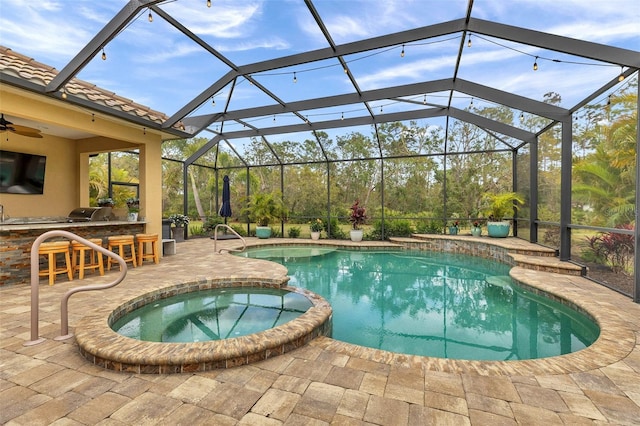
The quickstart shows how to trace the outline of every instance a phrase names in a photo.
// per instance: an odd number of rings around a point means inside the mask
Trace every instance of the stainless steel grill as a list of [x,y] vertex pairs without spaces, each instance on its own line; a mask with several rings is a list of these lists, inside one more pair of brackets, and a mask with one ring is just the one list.
[[109,209],[105,209],[101,207],[81,207],[75,209],[70,212],[67,218],[68,222],[79,222],[102,221],[107,220],[109,213]]

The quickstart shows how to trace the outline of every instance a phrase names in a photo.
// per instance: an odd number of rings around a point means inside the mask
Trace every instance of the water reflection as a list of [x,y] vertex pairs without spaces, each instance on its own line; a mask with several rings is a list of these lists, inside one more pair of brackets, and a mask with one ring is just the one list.
[[244,288],[209,289],[208,290],[171,297],[145,306],[125,316],[112,325],[112,329],[122,335],[140,340],[159,342],[188,342],[217,340],[253,334],[285,323],[294,319],[309,309],[313,305],[305,296],[277,289]]
[[513,285],[508,273],[509,267],[475,257],[426,252],[375,252],[339,250],[319,256],[278,256],[270,259],[286,265],[292,278],[291,285],[307,288],[329,300],[333,308],[333,338],[360,345],[403,353],[460,359],[497,360],[519,360],[553,356],[578,351],[594,342],[599,332],[597,326],[585,316],[549,299],[542,298]]

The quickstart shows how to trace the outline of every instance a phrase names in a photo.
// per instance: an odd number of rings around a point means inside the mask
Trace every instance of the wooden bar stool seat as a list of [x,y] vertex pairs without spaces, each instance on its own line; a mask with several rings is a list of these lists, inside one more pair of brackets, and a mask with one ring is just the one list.
[[[71,282],[73,279],[73,271],[69,251],[70,241],[55,241],[53,242],[45,242],[40,244],[39,249],[39,255],[47,256],[48,268],[43,270],[39,270],[39,276],[49,276],[49,285],[53,285],[58,274],[66,273]],[[63,254],[65,258],[65,262],[64,266],[57,267],[57,254]]]
[[[73,272],[78,271],[78,275],[79,279],[83,279],[84,277],[85,270],[95,271],[97,268],[101,276],[104,275],[104,267],[102,254],[81,242],[72,239],[71,244],[72,254],[71,256]],[[98,238],[92,238],[87,240],[97,245],[102,246],[102,239]]]
[[[136,255],[134,237],[133,235],[121,235],[119,236],[111,236],[107,238],[108,250],[115,252],[117,248],[117,253],[126,263],[131,262],[134,268],[137,266],[137,262]],[[107,270],[111,270],[112,263],[118,263],[110,257],[108,257],[107,266]],[[127,257],[127,251],[129,254]]]
[[[152,234],[136,234],[136,239],[138,243],[138,248],[137,246],[138,254],[138,265],[142,266],[144,260],[150,260],[157,264],[159,263],[159,251],[158,247],[159,237],[157,233]],[[144,251],[148,242],[150,245],[150,251]]]

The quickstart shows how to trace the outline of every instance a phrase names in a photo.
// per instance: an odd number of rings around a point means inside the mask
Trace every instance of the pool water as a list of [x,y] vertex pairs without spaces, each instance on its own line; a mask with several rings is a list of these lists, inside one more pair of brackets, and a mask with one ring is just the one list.
[[470,360],[522,360],[548,357],[575,352],[592,344],[600,334],[597,325],[585,315],[550,299],[536,295],[514,284],[509,276],[509,266],[476,257],[423,251],[372,251],[333,249],[312,253],[311,247],[287,247],[250,249],[241,255],[273,260],[287,267],[291,278],[290,285],[308,289],[328,300],[333,309],[333,338],[358,345],[406,354]]
[[122,335],[135,339],[154,342],[190,342],[218,340],[253,334],[283,324],[296,318],[308,310],[312,305],[311,301],[301,294],[274,288],[257,288],[240,287],[236,288],[218,288],[183,294],[156,301],[133,311],[119,319],[111,325],[112,329]]

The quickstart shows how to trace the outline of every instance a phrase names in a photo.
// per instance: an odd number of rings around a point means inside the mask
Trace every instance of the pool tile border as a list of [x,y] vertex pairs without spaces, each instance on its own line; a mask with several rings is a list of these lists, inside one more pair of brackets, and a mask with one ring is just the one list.
[[[280,280],[256,279],[229,279],[223,278],[181,283],[156,289],[137,296],[113,308],[112,304],[82,319],[75,328],[75,337],[81,353],[85,358],[94,364],[107,369],[123,372],[155,374],[184,373],[234,367],[265,360],[303,346],[320,336],[331,334],[332,310],[328,302],[320,296],[307,290],[286,285],[288,278]],[[304,295],[314,305],[297,318],[279,326],[259,333],[217,341],[186,343],[163,343],[142,341],[121,336],[110,328],[110,324],[126,314],[146,304],[174,295],[209,289],[243,287],[278,288]]]

